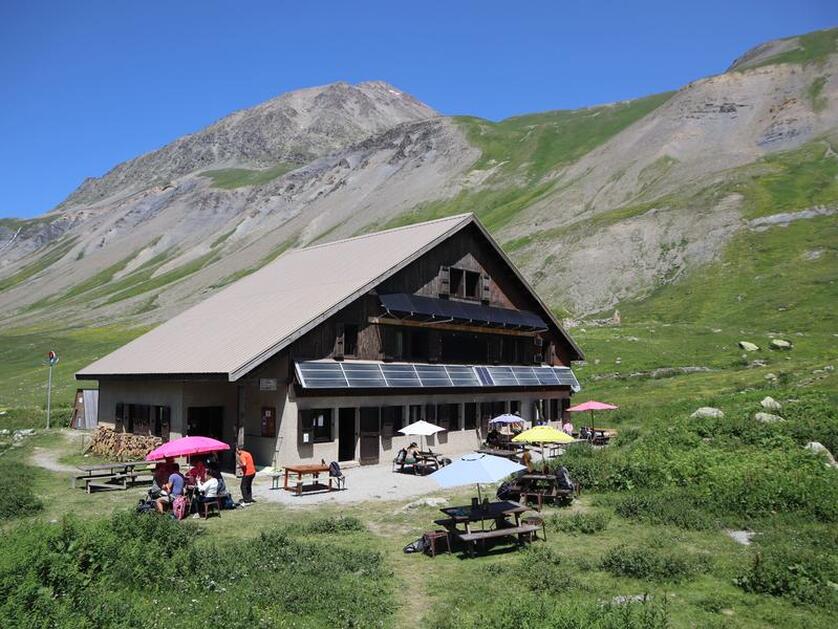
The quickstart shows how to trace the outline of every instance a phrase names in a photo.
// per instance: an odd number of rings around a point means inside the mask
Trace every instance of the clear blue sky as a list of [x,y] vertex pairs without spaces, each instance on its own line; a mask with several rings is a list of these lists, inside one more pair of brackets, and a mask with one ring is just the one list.
[[795,1],[755,0],[649,1],[455,2],[274,1],[226,0],[35,2],[0,0],[0,216],[34,216],[52,208],[87,176],[99,176],[119,162],[158,147],[227,114],[292,89],[336,81],[387,80],[446,114],[472,114],[494,119],[525,112],[577,107],[635,97],[677,88],[695,78],[723,71],[739,53],[765,40],[837,25],[838,3],[833,0]]

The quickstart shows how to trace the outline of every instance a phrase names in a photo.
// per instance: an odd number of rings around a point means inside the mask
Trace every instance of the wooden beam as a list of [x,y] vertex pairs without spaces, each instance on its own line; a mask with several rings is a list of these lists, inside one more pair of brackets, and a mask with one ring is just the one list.
[[403,319],[392,319],[380,317],[369,317],[368,322],[374,324],[390,325],[431,329],[454,331],[487,333],[531,338],[536,336],[538,332],[532,331],[516,330],[512,329],[460,324],[446,323],[423,322]]

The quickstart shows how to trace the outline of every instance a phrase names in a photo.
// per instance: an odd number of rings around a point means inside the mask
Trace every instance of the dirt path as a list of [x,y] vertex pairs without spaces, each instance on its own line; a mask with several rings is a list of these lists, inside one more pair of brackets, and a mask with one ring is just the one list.
[[[37,446],[34,447],[30,456],[30,463],[36,466],[58,473],[77,473],[78,470],[72,466],[60,463],[58,459],[66,453],[66,449],[61,447],[53,448],[48,448]],[[70,446],[76,437],[73,433],[62,432],[65,442],[63,445]]]

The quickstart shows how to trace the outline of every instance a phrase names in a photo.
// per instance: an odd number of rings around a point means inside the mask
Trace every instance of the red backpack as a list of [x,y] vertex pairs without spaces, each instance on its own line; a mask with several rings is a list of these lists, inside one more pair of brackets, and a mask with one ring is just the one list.
[[172,507],[173,513],[176,519],[181,520],[185,519],[189,512],[189,502],[186,497],[181,495],[175,498]]

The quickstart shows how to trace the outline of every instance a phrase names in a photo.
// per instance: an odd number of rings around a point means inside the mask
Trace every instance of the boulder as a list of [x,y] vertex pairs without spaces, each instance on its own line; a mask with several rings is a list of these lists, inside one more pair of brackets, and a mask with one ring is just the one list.
[[438,498],[430,497],[413,501],[407,504],[403,508],[403,510],[410,510],[424,506],[431,507],[439,507],[448,503],[448,500],[444,498]]
[[711,407],[700,407],[693,413],[691,415],[692,418],[720,418],[724,417],[723,411],[717,408]]
[[770,348],[776,350],[788,350],[792,349],[793,345],[792,343],[786,340],[780,339],[771,339],[770,344]]
[[748,341],[739,341],[738,346],[742,349],[749,352],[756,351],[760,349],[757,345]]
[[754,415],[754,419],[762,423],[773,423],[785,421],[783,417],[769,413],[759,412]]
[[838,464],[832,454],[824,445],[819,442],[808,442],[804,448],[816,454],[825,458],[827,465],[834,468],[838,468]]
[[778,376],[772,372],[772,373],[765,374],[764,379],[768,381],[773,382],[777,380]]
[[782,407],[780,403],[770,396],[766,396],[760,403],[763,408],[769,411],[779,411]]

